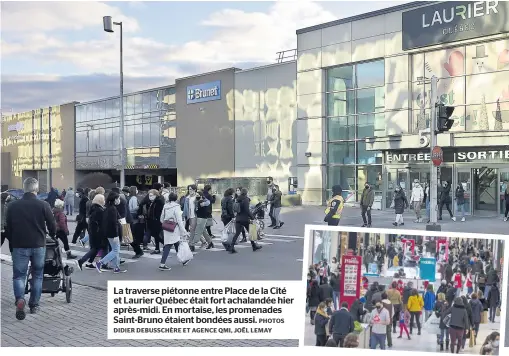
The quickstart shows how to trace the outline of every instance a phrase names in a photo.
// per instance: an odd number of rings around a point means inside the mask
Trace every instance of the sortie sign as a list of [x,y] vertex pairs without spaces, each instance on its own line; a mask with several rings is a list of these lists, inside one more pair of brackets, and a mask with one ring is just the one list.
[[443,151],[441,147],[437,146],[435,146],[432,151],[431,158],[434,166],[437,167],[441,165],[443,161]]

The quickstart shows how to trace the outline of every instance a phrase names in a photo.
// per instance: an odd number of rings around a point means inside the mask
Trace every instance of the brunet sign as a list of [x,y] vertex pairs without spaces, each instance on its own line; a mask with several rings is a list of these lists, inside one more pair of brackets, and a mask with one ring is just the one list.
[[[493,150],[471,151],[461,151],[455,152],[454,156],[456,162],[485,160],[492,161],[509,161],[509,149],[504,150]],[[430,162],[432,158],[430,152],[421,152],[419,153],[386,153],[386,163],[423,163]]]
[[443,2],[403,12],[402,24],[403,50],[407,50],[440,44],[482,37],[501,33],[509,32],[509,22],[506,18],[509,14],[509,1],[488,1],[466,2],[450,1],[452,2]]

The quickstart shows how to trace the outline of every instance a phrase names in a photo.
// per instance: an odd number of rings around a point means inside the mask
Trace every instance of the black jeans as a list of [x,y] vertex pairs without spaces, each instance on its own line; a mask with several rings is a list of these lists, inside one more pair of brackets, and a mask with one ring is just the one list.
[[88,226],[85,218],[83,217],[82,217],[80,222],[78,222],[72,239],[72,243],[76,243],[78,238],[82,233],[84,234],[87,230]]
[[401,309],[401,304],[395,304],[394,307],[394,314],[392,324],[393,330],[396,330],[396,327],[399,321]]
[[496,315],[496,311],[497,307],[494,307],[490,306],[489,311],[489,320],[493,322],[494,322]]
[[[363,205],[361,205],[361,213],[364,224],[367,225],[365,224],[371,225],[372,222],[371,209],[368,209],[368,207]],[[366,218],[366,213],[367,215],[367,221]]]
[[347,336],[345,335],[337,334],[333,334],[332,336],[338,347],[343,347],[345,337]]
[[439,219],[442,219],[442,213],[444,205],[446,206],[447,211],[448,211],[451,218],[454,216],[452,212],[450,206],[450,202],[440,201],[439,206]]
[[64,231],[59,230],[56,234],[57,239],[60,239],[63,243],[65,252],[70,251],[70,249],[68,241],[68,237]]
[[316,346],[325,346],[327,341],[327,335],[316,335]]
[[143,223],[132,223],[131,225],[130,223],[132,233],[133,235],[133,241],[130,245],[132,246],[134,251],[136,255],[141,255],[143,252],[140,246],[141,245],[143,244],[144,234],[145,224]]
[[[249,231],[249,222],[242,222],[236,221],[235,225],[236,231],[236,232],[233,238],[231,246],[231,249],[233,249],[240,234],[242,233],[244,238],[245,236],[245,231]],[[251,240],[251,244],[253,248],[256,246],[255,242]]]
[[178,253],[179,247],[180,242],[178,241],[173,244],[164,245],[163,250],[162,258],[161,259],[160,264],[163,265],[165,264],[169,254],[172,246],[174,246],[176,252]]
[[507,218],[509,214],[509,202],[506,202],[505,208],[505,212],[504,216]]
[[88,263],[93,263],[99,251],[99,248],[95,247],[90,247],[90,250],[83,256],[79,259],[79,262],[83,263],[88,260]]
[[274,209],[273,204],[270,204],[269,215],[269,216],[271,220],[271,226],[275,226],[276,224],[276,220],[273,215]]
[[421,328],[420,317],[420,312],[410,312],[411,317],[410,322],[410,332],[412,332],[414,325],[414,318],[415,318],[417,326],[418,331],[420,332]]

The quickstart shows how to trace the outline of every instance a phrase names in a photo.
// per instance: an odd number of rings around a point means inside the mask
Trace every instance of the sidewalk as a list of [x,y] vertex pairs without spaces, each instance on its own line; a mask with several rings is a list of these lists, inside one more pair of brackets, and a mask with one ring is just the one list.
[[27,314],[25,321],[19,321],[15,318],[12,287],[12,267],[1,263],[1,347],[148,347],[152,346],[161,347],[298,347],[298,340],[154,340],[107,340],[107,313],[106,292],[98,289],[73,284],[73,302],[69,304],[65,302],[65,295],[61,293],[53,297],[43,294],[41,300],[41,311],[35,315]]

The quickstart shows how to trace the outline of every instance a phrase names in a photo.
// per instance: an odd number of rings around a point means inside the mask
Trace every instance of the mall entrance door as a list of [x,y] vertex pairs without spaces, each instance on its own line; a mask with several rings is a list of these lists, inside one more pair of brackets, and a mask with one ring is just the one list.
[[430,178],[430,167],[428,163],[424,165],[411,165],[399,168],[400,167],[392,167],[387,169],[386,203],[385,208],[388,209],[391,205],[394,194],[395,187],[399,184],[403,190],[408,199],[410,199],[412,191],[413,183],[417,181],[420,183],[423,188]]
[[467,214],[484,217],[496,216],[501,213],[501,205],[500,201],[502,184],[500,181],[506,177],[501,174],[499,180],[499,170],[496,168],[479,166],[475,168],[465,169],[458,169],[457,176],[457,180],[458,184],[462,184],[465,191],[465,209]]
[[500,209],[499,213],[504,215],[506,206],[505,197],[505,192],[509,185],[509,168],[505,168],[500,170],[500,178],[499,182],[500,188],[499,193]]

